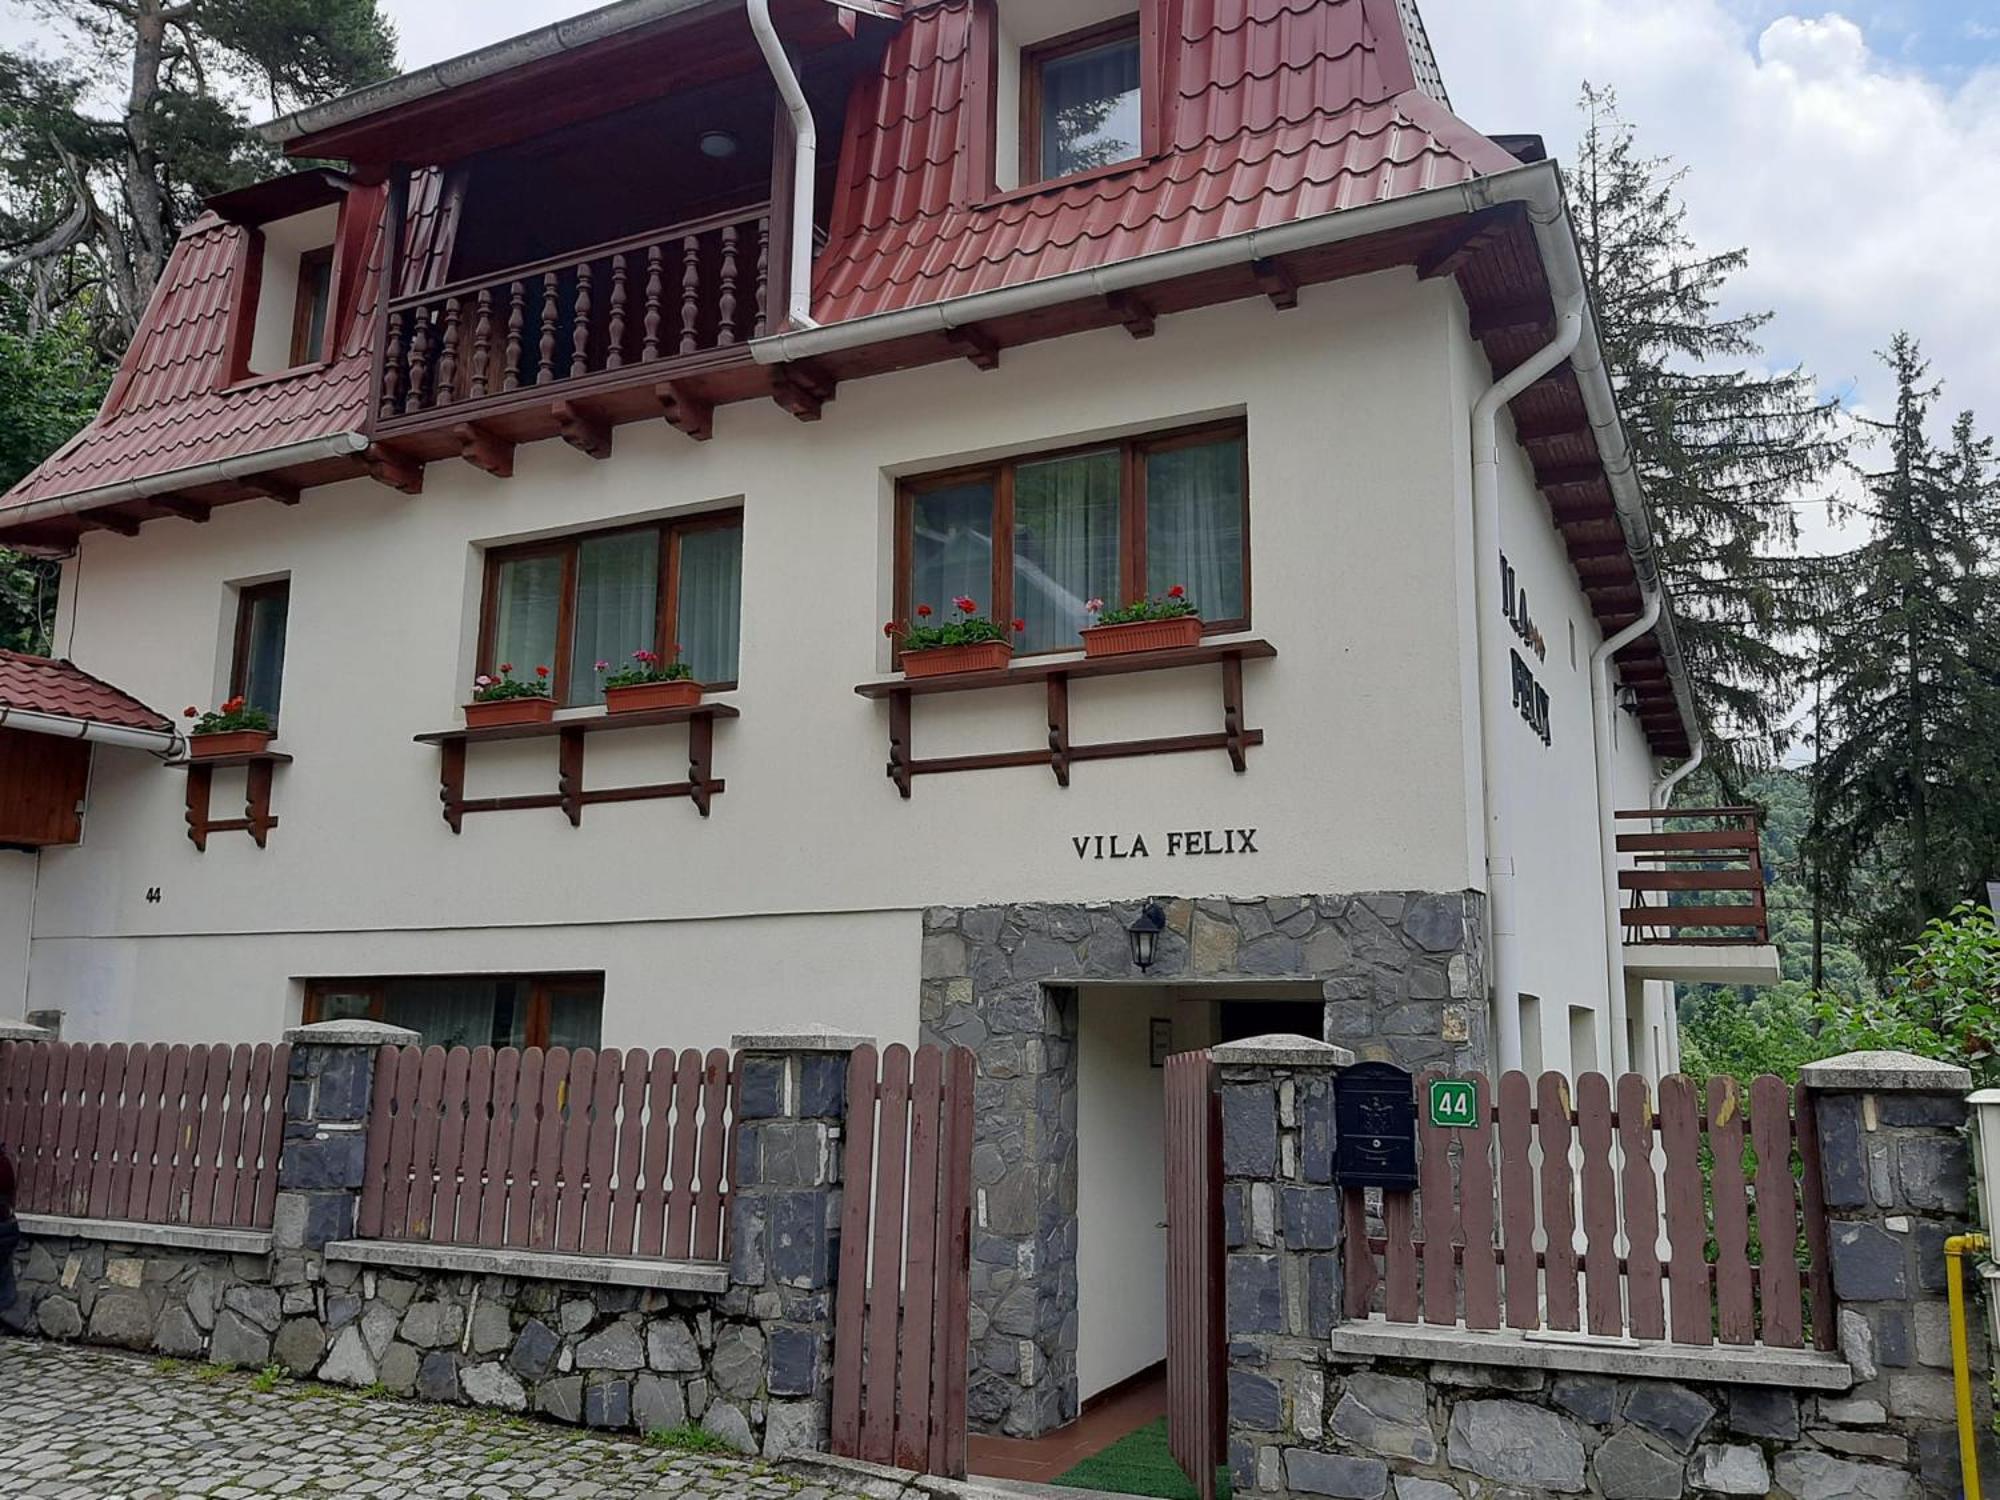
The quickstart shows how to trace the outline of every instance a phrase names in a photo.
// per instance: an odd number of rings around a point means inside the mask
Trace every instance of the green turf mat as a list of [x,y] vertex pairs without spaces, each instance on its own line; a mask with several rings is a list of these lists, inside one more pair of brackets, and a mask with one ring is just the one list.
[[[1197,1500],[1197,1492],[1169,1453],[1167,1421],[1163,1416],[1083,1461],[1052,1482],[1059,1486],[1149,1497],[1159,1500]],[[1218,1470],[1218,1500],[1227,1500],[1229,1489],[1227,1470]]]

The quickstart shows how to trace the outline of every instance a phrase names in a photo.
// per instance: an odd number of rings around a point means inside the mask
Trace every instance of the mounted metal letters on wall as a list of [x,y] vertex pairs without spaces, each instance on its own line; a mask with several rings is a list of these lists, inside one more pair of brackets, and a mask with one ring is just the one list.
[[1413,1191],[1418,1185],[1417,1158],[1417,1109],[1411,1074],[1388,1063],[1369,1062],[1342,1071],[1335,1086],[1336,1121],[1335,1178],[1342,1187],[1375,1187]]

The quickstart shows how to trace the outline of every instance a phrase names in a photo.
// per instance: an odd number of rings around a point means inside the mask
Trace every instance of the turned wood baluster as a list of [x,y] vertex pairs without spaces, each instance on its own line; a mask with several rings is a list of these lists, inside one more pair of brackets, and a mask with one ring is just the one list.
[[473,363],[468,398],[475,400],[485,397],[490,391],[490,373],[492,318],[492,301],[490,289],[481,289],[477,296],[473,335]]
[[555,378],[555,365],[559,304],[559,274],[551,270],[544,276],[544,297],[541,322],[537,384],[551,383]]
[[573,355],[569,372],[572,379],[580,378],[589,373],[590,316],[592,308],[592,288],[593,270],[590,263],[584,262],[577,267],[577,278],[572,330]]
[[649,362],[659,359],[661,350],[660,339],[664,290],[664,246],[654,245],[648,250],[648,265],[643,324],[642,361]]
[[440,406],[449,405],[455,400],[458,370],[458,351],[462,320],[461,300],[453,296],[447,300],[443,324],[442,343],[437,371],[437,387],[434,405]]
[[519,388],[526,312],[525,283],[516,280],[510,285],[508,318],[504,352],[503,391],[513,391]]
[[758,242],[755,285],[754,322],[754,337],[763,337],[768,331],[769,259],[770,245],[770,218],[766,216],[758,220]]
[[386,419],[394,417],[400,413],[400,397],[405,355],[404,338],[404,314],[399,310],[390,313],[387,329],[387,347],[385,352],[381,416]]
[[719,347],[731,346],[737,342],[736,330],[738,265],[737,260],[738,234],[736,226],[727,224],[721,232],[722,255],[720,273],[720,289],[717,343]]
[[697,325],[699,312],[700,270],[700,245],[697,237],[687,236],[683,243],[683,258],[684,268],[681,330],[679,351],[683,356],[697,352],[699,345]]
[[606,364],[609,369],[621,368],[625,362],[626,313],[628,296],[626,256],[621,253],[612,258],[612,287],[609,306],[608,339]]
[[408,370],[409,384],[404,407],[405,413],[413,413],[423,410],[426,405],[429,365],[430,341],[430,320],[427,310],[418,310],[415,315]]

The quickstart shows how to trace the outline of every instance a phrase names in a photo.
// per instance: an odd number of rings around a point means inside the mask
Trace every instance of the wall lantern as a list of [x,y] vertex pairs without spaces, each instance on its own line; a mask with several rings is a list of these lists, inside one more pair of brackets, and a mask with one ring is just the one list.
[[713,160],[724,160],[734,157],[740,148],[737,136],[725,130],[708,130],[700,135],[698,145],[703,155]]
[[1166,926],[1166,912],[1157,902],[1149,902],[1127,928],[1133,962],[1142,971],[1149,970],[1155,962],[1159,938]]

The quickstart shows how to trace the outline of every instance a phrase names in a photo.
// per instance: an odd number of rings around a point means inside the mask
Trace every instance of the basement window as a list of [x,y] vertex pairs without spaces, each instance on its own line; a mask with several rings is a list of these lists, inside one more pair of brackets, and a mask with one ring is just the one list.
[[598,1047],[602,1040],[603,974],[399,977],[308,981],[303,1022],[367,1019],[416,1030],[424,1047]]

